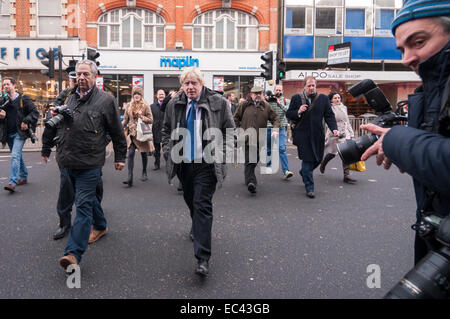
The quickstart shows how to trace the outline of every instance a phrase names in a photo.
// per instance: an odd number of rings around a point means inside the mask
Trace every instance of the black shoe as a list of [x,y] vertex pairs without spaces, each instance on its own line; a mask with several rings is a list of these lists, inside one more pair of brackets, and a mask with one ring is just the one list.
[[64,226],[60,227],[57,231],[53,236],[53,239],[56,240],[64,238],[69,232],[71,227],[69,224],[68,226]]
[[344,177],[344,180],[343,180],[345,183],[354,184],[358,181],[354,179],[349,177]]
[[201,276],[207,276],[209,272],[209,265],[208,261],[204,260],[199,260],[198,263],[198,265],[195,271],[195,273]]
[[307,196],[310,198],[315,198],[315,196],[314,192],[307,192]]
[[142,176],[140,179],[142,181],[147,181],[148,179],[147,174],[148,173],[144,172],[143,171]]
[[249,192],[253,194],[256,193],[256,185],[253,183],[249,183],[247,186]]
[[155,171],[160,169],[160,163],[159,162],[155,162],[153,170],[155,170]]

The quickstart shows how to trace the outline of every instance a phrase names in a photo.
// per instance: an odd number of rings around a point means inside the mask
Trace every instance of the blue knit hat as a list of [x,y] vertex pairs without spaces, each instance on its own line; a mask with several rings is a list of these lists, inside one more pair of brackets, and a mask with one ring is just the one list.
[[392,32],[395,36],[395,29],[401,24],[408,21],[416,19],[426,18],[440,16],[450,15],[450,1],[438,0],[431,1],[429,0],[403,0],[403,6],[398,12],[397,16],[393,21],[391,26]]

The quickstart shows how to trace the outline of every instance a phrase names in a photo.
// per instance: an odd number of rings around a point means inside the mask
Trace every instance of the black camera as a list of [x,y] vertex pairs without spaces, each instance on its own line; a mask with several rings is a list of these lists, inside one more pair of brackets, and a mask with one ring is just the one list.
[[278,100],[275,95],[274,95],[272,91],[268,90],[266,92],[266,100],[269,102],[278,102]]
[[418,262],[416,266],[405,275],[384,297],[386,299],[446,299],[450,298],[450,214],[444,218],[436,215],[427,215],[422,213],[420,221],[412,226],[412,229],[416,231],[425,241],[431,250],[425,257]]
[[45,122],[45,126],[49,128],[53,128],[55,127],[64,120],[68,120],[69,121],[73,120],[73,109],[66,105],[59,106],[55,104],[53,112],[57,113],[59,114],[49,119]]
[[[384,128],[389,128],[398,125],[407,120],[407,117],[393,112],[392,107],[380,88],[370,79],[366,79],[354,85],[348,89],[352,96],[356,98],[363,95],[371,108],[373,108],[378,116],[372,123]],[[353,140],[348,140],[345,142],[337,145],[338,152],[344,164],[348,165],[359,161],[363,153],[373,144],[378,140],[379,136],[372,133],[370,133]]]

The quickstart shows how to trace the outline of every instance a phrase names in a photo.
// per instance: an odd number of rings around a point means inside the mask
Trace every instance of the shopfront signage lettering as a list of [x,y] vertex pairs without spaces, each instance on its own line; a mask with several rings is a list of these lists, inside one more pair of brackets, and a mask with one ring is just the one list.
[[[21,48],[14,48],[0,47],[0,58],[3,60],[10,54],[17,60],[19,56],[20,56],[24,55],[28,61],[29,59],[30,61],[32,54],[33,54],[40,60],[44,59],[43,55],[46,51],[45,49],[41,48],[36,49],[33,53],[29,47],[24,50],[21,50]],[[55,53],[55,60],[59,59],[58,58],[58,48],[53,48],[53,49]]]
[[309,72],[305,71],[304,73],[302,70],[298,76],[299,79],[303,79],[308,76],[312,76],[317,79],[323,79],[344,80],[353,80],[362,79],[362,74],[338,73],[334,73],[322,71],[313,71]]
[[193,59],[192,56],[180,57],[176,57],[162,56],[160,59],[160,67],[176,67],[179,69],[186,67],[196,66],[199,67],[199,59]]

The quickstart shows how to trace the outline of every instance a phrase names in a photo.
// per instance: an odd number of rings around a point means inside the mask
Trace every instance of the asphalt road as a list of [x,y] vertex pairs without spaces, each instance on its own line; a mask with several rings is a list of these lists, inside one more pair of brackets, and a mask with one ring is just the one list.
[[[98,242],[88,247],[81,264],[81,289],[69,289],[66,284],[67,278],[57,261],[63,254],[67,238],[57,241],[51,239],[58,222],[55,207],[59,184],[59,172],[53,156],[51,162],[44,164],[38,152],[23,153],[29,172],[29,184],[18,187],[16,193],[10,194],[2,188],[9,180],[9,153],[0,153],[0,243],[0,298],[179,298],[224,299],[243,298],[247,299],[284,298],[381,298],[413,265],[413,232],[410,228],[415,216],[415,202],[411,178],[394,167],[388,171],[376,166],[373,159],[367,162],[367,172],[353,172],[357,185],[343,184],[340,159],[336,158],[330,162],[324,175],[315,170],[316,199],[307,198],[299,174],[300,162],[296,157],[296,151],[290,148],[290,166],[295,175],[290,181],[284,181],[280,174],[258,176],[258,192],[256,196],[249,195],[244,184],[243,165],[229,167],[229,174],[222,188],[217,190],[214,197],[213,245],[209,276],[204,280],[194,274],[196,263],[189,237],[190,217],[182,197],[167,181],[164,170],[152,171],[153,160],[149,161],[149,180],[144,183],[136,179],[133,188],[126,188],[122,183],[128,172],[114,170],[112,160],[108,158],[104,170],[104,197],[103,206],[109,225],[109,233]],[[367,287],[368,265],[379,265],[381,272],[380,288]],[[136,156],[135,174],[138,178],[141,165],[140,156]]]

